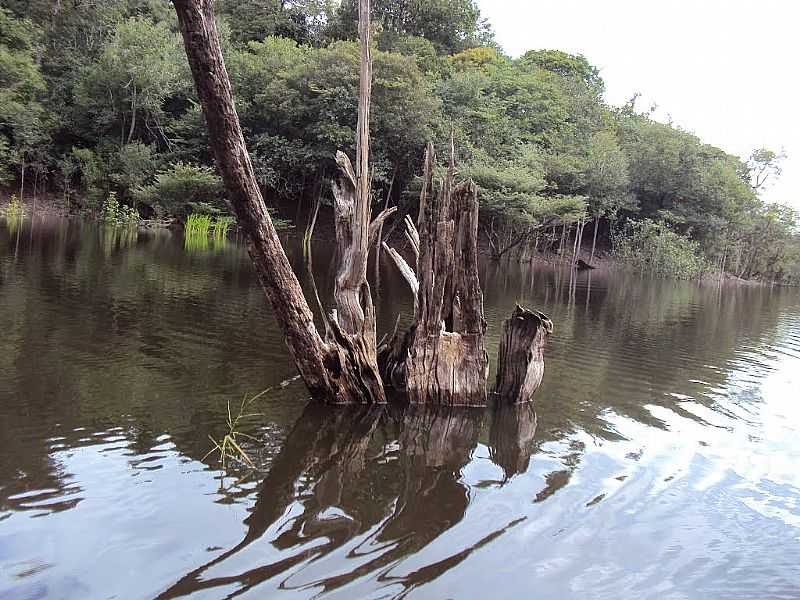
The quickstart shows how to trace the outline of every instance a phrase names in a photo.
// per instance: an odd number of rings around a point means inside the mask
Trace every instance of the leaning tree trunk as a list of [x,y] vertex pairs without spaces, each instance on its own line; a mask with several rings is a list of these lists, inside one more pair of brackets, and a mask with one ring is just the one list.
[[303,379],[314,397],[333,403],[379,402],[384,400],[382,385],[368,379],[369,365],[364,366],[358,345],[347,332],[334,328],[328,340],[323,341],[314,324],[313,316],[281,245],[258,186],[247,150],[233,100],[230,81],[223,59],[215,21],[213,0],[173,0],[193,77],[208,125],[209,141],[231,205],[248,241],[248,249],[260,282],[272,306],[275,317],[281,327],[289,350]]

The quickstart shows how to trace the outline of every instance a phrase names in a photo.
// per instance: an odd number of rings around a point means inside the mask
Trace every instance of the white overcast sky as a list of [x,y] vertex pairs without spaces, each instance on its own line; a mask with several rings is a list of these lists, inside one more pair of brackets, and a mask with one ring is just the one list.
[[600,70],[607,88],[606,99],[612,104],[621,105],[636,92],[643,94],[637,106],[642,110],[655,102],[659,107],[656,117],[665,122],[670,116],[674,123],[698,135],[702,140],[744,157],[755,147],[765,146],[788,153],[782,177],[762,194],[766,200],[789,203],[800,209],[800,126],[798,94],[800,90],[800,1],[794,0],[491,0],[478,0],[483,16],[488,17],[504,50],[515,57],[531,49],[558,49],[584,56]]

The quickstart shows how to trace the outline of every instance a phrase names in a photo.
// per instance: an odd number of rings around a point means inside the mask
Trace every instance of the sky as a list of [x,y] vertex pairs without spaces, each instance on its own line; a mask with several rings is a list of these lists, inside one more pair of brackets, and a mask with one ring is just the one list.
[[698,135],[704,141],[746,158],[754,148],[765,147],[787,153],[782,176],[761,193],[766,201],[787,203],[800,209],[800,124],[798,95],[800,91],[797,62],[800,57],[800,3],[795,0],[676,0],[656,2],[652,0],[478,0],[482,14],[492,23],[498,43],[513,57],[533,49],[557,49],[584,56],[599,69],[606,84],[606,100],[613,105],[622,105],[636,93],[642,94],[637,106],[641,111],[657,103],[656,119],[671,122]]

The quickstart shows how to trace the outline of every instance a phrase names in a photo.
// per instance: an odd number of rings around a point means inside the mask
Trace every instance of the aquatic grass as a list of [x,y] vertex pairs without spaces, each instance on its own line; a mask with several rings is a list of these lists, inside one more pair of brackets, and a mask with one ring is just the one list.
[[257,468],[255,464],[242,446],[239,438],[247,439],[258,442],[256,438],[241,431],[242,424],[246,419],[261,416],[263,413],[246,413],[252,403],[277,388],[284,388],[298,380],[300,376],[296,376],[283,381],[277,386],[270,387],[248,399],[245,393],[236,416],[232,414],[230,401],[227,402],[227,419],[226,423],[228,431],[219,441],[209,434],[209,438],[213,445],[212,449],[201,459],[204,461],[213,454],[218,453],[222,469],[226,469],[228,461],[231,460],[243,463],[253,469]]
[[273,389],[269,387],[248,400],[246,394],[243,398],[237,414],[233,416],[229,400],[227,404],[227,423],[228,431],[219,441],[210,435],[208,436],[214,447],[203,457],[204,461],[214,453],[218,453],[222,468],[226,470],[227,460],[235,460],[244,463],[252,468],[256,468],[254,463],[242,447],[238,438],[243,438],[258,441],[252,436],[242,432],[240,428],[242,423],[245,419],[260,416],[261,413],[245,413],[253,402]]
[[187,219],[185,226],[185,236],[205,236],[207,237],[212,224],[212,218],[210,215],[193,213]]
[[207,235],[190,234],[185,231],[184,238],[184,247],[187,252],[192,253],[199,253],[207,251],[210,245],[209,239]]
[[234,221],[233,217],[229,216],[223,216],[216,219],[213,224],[213,232],[212,234],[215,240],[221,240],[227,238],[228,233]]

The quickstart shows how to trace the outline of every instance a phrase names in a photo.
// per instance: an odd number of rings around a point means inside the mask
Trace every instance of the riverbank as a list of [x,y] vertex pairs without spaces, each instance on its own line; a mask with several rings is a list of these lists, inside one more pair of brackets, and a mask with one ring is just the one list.
[[[61,194],[48,192],[34,196],[27,194],[21,205],[26,217],[32,214],[56,217],[96,220],[99,218],[88,210],[79,208],[77,203],[66,202]],[[591,261],[589,248],[582,248],[577,257],[593,267],[591,271],[604,272],[612,270],[623,270],[636,271],[636,268],[616,258],[604,247],[599,247]],[[522,257],[508,255],[500,259],[499,263],[534,264],[552,266],[570,266],[571,250],[569,258],[553,252],[526,254]],[[768,286],[781,284],[753,279],[744,279],[732,273],[715,271],[705,273],[696,281],[726,285],[749,286]],[[173,229],[182,229],[183,225],[176,217],[156,219],[140,219],[137,226],[142,229],[168,228]],[[321,217],[317,223],[314,234],[314,240],[331,242],[335,240],[335,231],[332,219]],[[395,247],[404,256],[408,250],[406,240],[402,237],[400,228],[389,228],[393,237],[384,240]],[[284,204],[274,208],[281,220],[290,222],[303,217],[294,211],[295,215],[290,214],[290,206]],[[18,196],[17,191],[6,188],[0,190],[0,214],[4,211],[13,197]],[[479,231],[479,253],[487,258],[491,257],[488,241]],[[293,224],[288,228],[304,231],[304,225]]]

